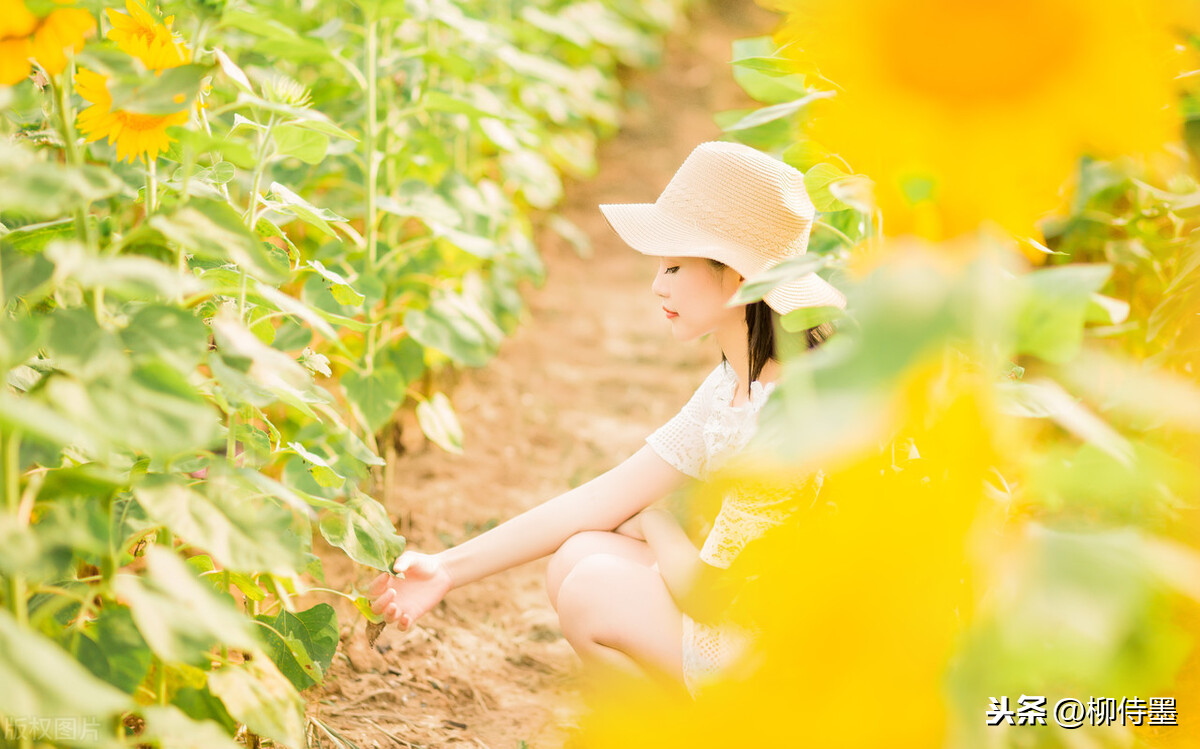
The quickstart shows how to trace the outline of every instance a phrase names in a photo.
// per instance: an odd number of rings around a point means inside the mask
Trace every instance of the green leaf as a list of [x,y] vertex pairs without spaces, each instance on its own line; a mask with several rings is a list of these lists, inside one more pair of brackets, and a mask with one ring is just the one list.
[[385,364],[392,367],[398,371],[405,382],[414,382],[423,375],[426,370],[426,366],[424,358],[424,349],[419,342],[408,335],[383,348],[377,354],[377,368]]
[[397,216],[419,218],[429,226],[438,225],[448,227],[460,226],[463,222],[462,212],[434,190],[425,180],[409,179],[399,185],[394,192],[394,196],[381,195],[377,197],[377,207],[381,210]]
[[115,334],[99,327],[90,309],[80,307],[60,307],[44,319],[46,326],[46,350],[52,360],[54,368],[70,373],[84,380],[99,378],[106,374],[125,376],[131,369],[130,361],[122,350],[123,344]]
[[277,182],[273,182],[270,187],[271,196],[273,200],[266,201],[270,208],[291,214],[332,237],[337,236],[327,222],[347,222],[345,218],[326,209],[320,209],[310,203],[285,186]]
[[[770,56],[751,56],[732,60],[731,64],[736,67],[776,76],[796,75],[797,67],[794,62],[785,58]],[[738,41],[745,40],[735,40],[735,50]]]
[[23,397],[9,394],[6,388],[0,388],[0,425],[11,431],[19,431],[28,438],[32,438],[56,447],[76,445],[83,447],[90,452],[97,451],[107,440],[98,440],[91,434],[81,432],[73,422],[45,404],[28,397]]
[[238,88],[247,93],[253,93],[253,88],[246,74],[225,52],[220,49],[214,49],[213,52],[219,66],[222,71]]
[[135,362],[160,360],[181,373],[190,373],[203,359],[208,349],[208,327],[189,310],[167,305],[148,304],[133,311],[128,324],[120,334],[121,339]]
[[382,615],[374,613],[372,609],[372,600],[364,596],[359,596],[354,599],[354,606],[364,618],[373,623],[378,623],[386,621]]
[[298,359],[299,363],[311,372],[315,374],[319,373],[328,378],[333,376],[329,360],[325,355],[314,352],[311,348],[306,347],[302,352]]
[[338,623],[335,611],[329,604],[318,604],[310,609],[293,614],[285,610],[273,617],[261,615],[254,618],[268,625],[273,629],[260,628],[259,635],[267,642],[267,651],[281,672],[299,690],[321,683],[325,672],[329,669],[339,641]]
[[215,478],[207,487],[214,498],[182,484],[168,475],[149,475],[133,489],[134,496],[152,520],[163,525],[192,546],[207,552],[225,568],[246,573],[267,572],[282,575],[293,574],[303,562],[300,547],[291,528],[292,516],[290,512],[239,492],[237,487]]
[[782,160],[802,172],[807,172],[817,164],[834,158],[832,154],[823,146],[812,140],[801,140],[789,146],[782,154]]
[[808,170],[804,175],[805,188],[815,208],[824,213],[846,210],[851,207],[831,193],[831,185],[843,180],[849,179],[851,175],[828,163],[819,163]]
[[763,103],[774,104],[790,101],[807,93],[803,76],[797,74],[796,67],[785,60],[774,57],[776,46],[769,36],[735,39],[732,44],[733,76],[740,87],[752,98]]
[[152,258],[137,256],[101,256],[90,253],[78,242],[51,242],[45,251],[47,258],[56,263],[56,277],[61,281],[72,281],[85,289],[102,288],[118,296],[136,299],[161,297],[173,299],[198,290],[198,286],[191,276],[181,276],[176,269]]
[[504,335],[492,318],[477,302],[462,295],[445,292],[439,292],[432,299],[428,310],[409,309],[405,315],[405,326],[410,336],[424,346],[442,351],[457,361],[475,367],[483,366],[493,357]]
[[801,307],[781,317],[781,325],[787,332],[801,332],[838,319],[844,314],[840,308],[832,306],[822,306],[818,307]]
[[177,707],[170,705],[156,705],[141,708],[140,712],[144,721],[144,727],[138,737],[139,744],[148,745],[152,742],[160,746],[175,749],[240,749],[243,745],[238,743],[220,726],[208,720],[195,720]]
[[275,224],[266,217],[260,217],[257,222],[255,232],[258,237],[264,240],[274,238],[283,242],[289,254],[289,258],[294,257],[298,258],[300,253],[297,247],[283,231]]
[[757,301],[777,286],[790,282],[820,270],[827,265],[827,258],[821,255],[805,254],[782,262],[743,283],[729,301],[729,305],[747,304]]
[[461,427],[449,399],[441,392],[434,394],[430,399],[419,403],[416,409],[418,422],[427,437],[447,451],[458,454],[463,452],[462,441],[463,437]]
[[347,306],[360,306],[366,298],[354,289],[346,279],[336,272],[328,269],[319,260],[309,260],[307,266],[311,268],[327,282],[327,287],[336,301],[340,304]]
[[25,361],[38,351],[44,327],[28,317],[11,318],[3,314],[0,318],[0,371],[6,371]]
[[523,149],[513,153],[501,155],[499,160],[501,169],[506,179],[515,183],[528,203],[534,207],[545,210],[554,206],[562,198],[562,183],[557,171],[545,158],[535,151]]
[[202,82],[211,72],[211,67],[189,64],[154,72],[130,77],[123,76],[108,80],[108,90],[112,98],[112,109],[120,109],[133,113],[159,116],[173,114],[187,109],[198,94]]
[[1088,308],[1092,301],[1092,296],[1104,286],[1112,272],[1111,266],[1100,264],[1074,264],[1065,266],[1039,269],[1020,277],[1018,283],[1022,301],[1017,320],[1017,352],[1036,356],[1050,362],[1061,363],[1071,358],[1080,348]]
[[[329,136],[358,142],[358,138],[349,133],[328,120],[309,117],[307,118],[287,123],[283,126],[294,127],[319,133]],[[312,110],[316,114],[320,113]]]
[[331,402],[328,393],[314,384],[310,373],[290,356],[263,343],[241,324],[234,315],[220,314],[211,321],[218,350],[227,363],[243,362],[246,376],[239,377],[236,369],[228,368],[221,370],[214,357],[209,356],[210,365],[220,381],[239,391],[252,404],[262,406],[268,403],[261,402],[263,393],[268,393],[312,417],[316,417],[309,404]]
[[[0,152],[0,211],[7,212],[12,211],[40,218],[54,218],[128,190],[123,181],[109,169],[93,166],[69,167],[53,161],[45,161],[35,158],[29,150],[17,147],[1,147]],[[67,221],[64,228],[70,228],[70,235],[74,237],[74,222]]]
[[320,523],[320,530],[324,538],[331,544],[343,550],[354,561],[381,571],[389,570],[392,564],[405,547],[405,539],[397,534],[383,507],[375,500],[365,495],[357,494],[348,499],[345,503],[324,516]]
[[1000,398],[998,402],[999,409],[1004,413],[1031,418],[1049,418],[1069,432],[1109,454],[1125,465],[1133,458],[1133,447],[1129,441],[1104,420],[1095,415],[1056,382],[1046,379],[1028,381],[997,383],[996,388]]
[[154,214],[148,223],[170,240],[202,257],[219,260],[231,260],[260,279],[276,283],[285,281],[287,270],[268,251],[260,240],[246,228],[237,212],[228,203],[201,199],[193,199],[171,214]]
[[[275,288],[261,283],[255,283],[253,287],[253,294],[278,310],[302,320],[327,339],[335,342],[339,341],[338,333],[327,320],[320,311],[291,296],[287,295]],[[350,328],[356,330],[365,330],[368,326]]]
[[345,482],[345,478],[331,467],[324,458],[307,450],[300,444],[296,442],[289,442],[287,447],[305,460],[309,472],[318,485],[327,488],[340,488]]
[[0,610],[0,702],[6,715],[27,718],[102,719],[106,721],[133,706],[132,698],[91,674],[66,652],[45,637],[18,624],[8,610]]
[[153,651],[164,661],[208,667],[208,649],[219,643],[250,651],[256,648],[256,642],[245,619],[224,599],[216,595],[189,570],[186,564],[171,552],[152,545],[146,552],[147,572],[145,576],[118,573],[114,578],[114,589],[120,599],[127,603],[139,630]]
[[243,663],[228,665],[209,674],[209,685],[211,692],[221,699],[232,717],[243,723],[253,732],[291,747],[304,747],[304,702],[291,684],[265,654],[257,654],[253,659]]
[[723,128],[726,132],[733,132],[751,129],[793,115],[814,101],[833,97],[833,92],[820,91],[789,101],[755,110],[732,124],[728,125]]
[[280,125],[272,132],[277,154],[284,157],[292,156],[307,164],[319,164],[324,158],[329,148],[329,137],[323,133],[293,125]]
[[349,457],[369,466],[382,467],[386,465],[385,461],[373,452],[354,432],[339,423],[331,431],[346,453],[341,458]]
[[107,605],[100,609],[98,616],[85,631],[97,647],[86,655],[81,652],[79,659],[93,674],[128,694],[133,694],[149,672],[153,655],[144,639],[138,631],[128,608],[115,605]]
[[340,381],[346,393],[347,399],[357,407],[362,416],[365,428],[372,433],[379,431],[391,418],[406,396],[404,379],[391,367],[377,367],[368,374],[352,370],[343,374]]
[[[24,298],[31,307],[53,291],[51,282],[54,274],[54,265],[41,253],[42,245],[40,239],[30,242],[39,246],[28,249],[32,254],[23,254],[24,250],[18,251],[8,241],[19,232],[14,231],[0,237],[0,269],[3,273],[2,284],[4,298],[10,302],[18,298]],[[58,236],[57,227],[46,230],[48,235]]]
[[235,735],[238,730],[238,725],[229,714],[224,705],[208,688],[206,676],[204,685],[200,687],[193,687],[185,686],[177,689],[170,702],[195,721],[212,721],[223,727],[228,735]]
[[1119,325],[1129,318],[1130,304],[1124,301],[1096,293],[1090,295],[1086,313],[1086,322],[1108,325]]
[[172,457],[181,453],[205,448],[213,444],[219,437],[217,412],[181,372],[160,361],[154,360],[135,366],[127,377],[111,375],[95,381],[87,389],[87,397],[94,409],[95,420],[90,428],[106,429],[115,424],[123,425],[111,438],[115,444],[122,445],[153,457]]

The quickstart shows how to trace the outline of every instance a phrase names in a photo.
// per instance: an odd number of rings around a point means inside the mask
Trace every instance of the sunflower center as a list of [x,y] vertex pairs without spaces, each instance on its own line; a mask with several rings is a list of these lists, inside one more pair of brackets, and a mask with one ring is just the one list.
[[894,0],[882,3],[875,21],[880,52],[895,85],[920,96],[961,106],[1026,98],[1033,95],[1071,67],[1081,52],[1081,31],[1090,25],[1082,7],[1074,0],[928,0],[919,4]]
[[154,130],[161,130],[165,128],[166,117],[158,115],[151,115],[127,112],[120,110],[119,115],[121,118],[124,129],[142,132]]

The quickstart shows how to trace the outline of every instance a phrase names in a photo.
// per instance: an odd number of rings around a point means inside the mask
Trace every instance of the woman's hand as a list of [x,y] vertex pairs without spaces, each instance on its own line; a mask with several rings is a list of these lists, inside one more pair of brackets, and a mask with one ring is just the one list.
[[433,608],[453,586],[453,580],[441,560],[435,555],[405,551],[396,561],[393,567],[398,576],[382,573],[371,584],[369,592],[374,599],[371,606],[373,612],[383,616],[387,622],[397,624],[402,630],[407,630],[415,620]]
[[614,532],[637,540],[646,541],[641,522],[644,511],[636,514],[617,527]]

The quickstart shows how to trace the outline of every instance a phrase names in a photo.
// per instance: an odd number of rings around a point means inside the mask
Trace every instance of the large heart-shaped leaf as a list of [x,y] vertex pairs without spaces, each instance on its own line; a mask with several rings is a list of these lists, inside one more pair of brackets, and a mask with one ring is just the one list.
[[285,610],[274,616],[261,615],[255,618],[271,628],[261,628],[260,635],[267,643],[267,651],[282,673],[300,690],[322,682],[326,671],[330,666],[339,641],[339,634],[336,613],[332,606],[323,603],[294,614]]

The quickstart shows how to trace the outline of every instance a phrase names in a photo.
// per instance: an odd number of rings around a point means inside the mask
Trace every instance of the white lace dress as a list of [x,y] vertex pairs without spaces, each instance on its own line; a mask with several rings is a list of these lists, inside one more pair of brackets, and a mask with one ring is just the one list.
[[[645,439],[659,456],[688,476],[704,480],[749,441],[757,427],[757,414],[774,388],[774,383],[751,382],[749,402],[741,406],[731,405],[738,383],[732,367],[724,361],[712,371],[677,415]],[[700,552],[700,560],[726,570],[747,544],[786,517],[778,503],[735,490],[727,493]],[[749,642],[749,634],[731,623],[708,624],[695,621],[683,614],[683,671],[688,690],[695,695],[741,652]]]

